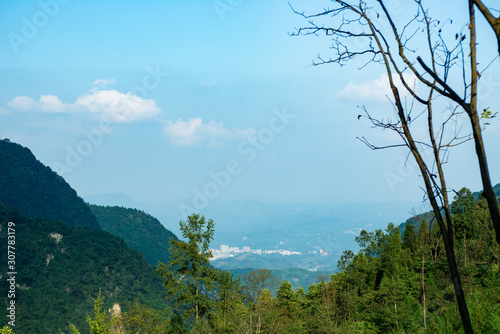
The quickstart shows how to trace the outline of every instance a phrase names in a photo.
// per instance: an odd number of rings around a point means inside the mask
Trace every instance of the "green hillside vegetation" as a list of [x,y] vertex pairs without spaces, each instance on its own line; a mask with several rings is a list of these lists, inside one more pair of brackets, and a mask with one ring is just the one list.
[[[89,296],[96,297],[100,288],[106,302],[105,306],[107,311],[114,303],[119,303],[123,310],[127,310],[127,303],[136,300],[160,310],[166,307],[165,293],[153,267],[148,264],[140,253],[126,245],[122,239],[104,231],[88,227],[70,226],[64,223],[41,218],[28,218],[17,212],[8,211],[0,203],[0,254],[7,254],[7,222],[15,222],[15,238],[16,292],[16,320],[15,332],[19,334],[45,333],[69,333],[69,322],[81,327],[86,324],[85,315],[92,311],[92,301]],[[2,278],[0,285],[1,306],[0,317],[6,320],[6,308],[8,303],[6,274],[7,270],[7,256],[3,256],[1,260],[0,273]]]
[[99,228],[99,224],[83,201],[64,179],[54,172],[48,167],[39,162],[29,149],[5,139],[0,141],[0,200],[7,208],[14,208],[29,217],[41,217],[61,221],[71,225],[89,226]]
[[[232,272],[216,270],[209,265],[208,245],[213,235],[214,223],[196,215],[188,217],[189,223],[180,224],[186,241],[176,241],[171,248],[172,259],[168,264],[161,263],[157,268],[158,275],[162,277],[169,296],[181,307],[182,318],[166,317],[162,312],[139,304],[117,321],[123,326],[123,333],[187,333],[189,327],[192,333],[415,333],[461,333],[462,324],[457,308],[452,284],[449,279],[447,262],[439,230],[431,217],[422,215],[418,230],[411,221],[401,235],[399,227],[390,223],[385,230],[378,229],[371,232],[362,230],[356,240],[361,248],[357,254],[346,249],[338,264],[338,272],[309,285],[307,291],[301,288],[295,290],[289,281],[283,280],[277,289],[275,276],[268,270],[251,271],[238,279]],[[479,333],[500,333],[500,248],[491,232],[492,224],[486,203],[464,188],[457,193],[451,207],[456,232],[455,249],[474,332]]]
[[[324,271],[311,271],[299,268],[290,268],[285,270],[272,269],[272,274],[276,277],[281,281],[287,281],[291,283],[293,289],[297,289],[301,287],[305,289],[312,284],[320,282],[322,280],[328,280],[332,272]],[[257,268],[242,268],[238,269],[229,269],[228,271],[232,272],[235,277],[242,276],[246,275],[253,270],[257,270]],[[258,268],[264,268],[263,266]]]
[[143,253],[145,258],[150,264],[155,265],[160,261],[167,263],[170,257],[169,248],[169,239],[178,240],[176,236],[162,225],[157,219],[142,211],[135,209],[131,209],[115,206],[107,206],[89,205],[91,211],[97,219],[102,229],[122,238],[131,247]]

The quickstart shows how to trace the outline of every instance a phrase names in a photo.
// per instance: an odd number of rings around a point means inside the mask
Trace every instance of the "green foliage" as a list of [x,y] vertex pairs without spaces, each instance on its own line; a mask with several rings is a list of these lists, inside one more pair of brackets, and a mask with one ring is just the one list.
[[[101,294],[101,290],[99,290],[99,294],[97,299],[93,299],[94,303],[94,318],[92,319],[90,315],[86,315],[87,322],[90,328],[90,334],[111,334],[111,328],[115,322],[116,324],[117,318],[115,317],[110,320],[108,316],[105,311],[102,311],[103,305],[103,297]],[[70,323],[70,328],[74,334],[80,334],[76,327]]]
[[168,294],[178,306],[186,306],[185,319],[193,315],[196,323],[210,311],[213,307],[213,300],[208,296],[215,290],[216,272],[210,265],[209,260],[212,256],[209,247],[210,241],[212,240],[214,231],[214,224],[213,220],[206,220],[205,217],[193,213],[185,222],[181,221],[180,226],[183,236],[188,241],[176,240],[172,240],[170,248],[171,258],[168,265],[160,262],[157,267],[157,272],[158,276],[162,277]]
[[14,333],[10,327],[8,326],[4,326],[4,327],[0,329],[0,334],[14,334]]
[[64,179],[36,159],[29,149],[5,139],[0,141],[0,190],[0,201],[8,208],[14,208],[27,216],[34,217],[41,217],[61,221],[71,225],[86,226],[100,228],[99,224],[84,202],[70,186],[66,183]]
[[[7,211],[0,203],[0,254],[7,254],[7,222],[14,222],[16,234],[16,266],[17,270],[16,281],[16,317],[23,320],[16,323],[16,330],[21,333],[52,333],[69,331],[68,321],[81,329],[85,324],[85,315],[93,308],[88,296],[97,294],[101,287],[107,308],[116,303],[123,305],[130,301],[137,299],[151,306],[161,308],[167,307],[161,282],[155,274],[154,270],[144,259],[141,254],[127,246],[123,240],[104,231],[80,226],[70,226],[61,222],[38,218],[27,218],[17,212]],[[7,282],[4,278],[0,282],[2,304],[7,302]],[[1,276],[6,277],[7,265],[3,256],[0,271]],[[6,309],[2,307],[0,316],[5,319]]]
[[169,246],[170,240],[179,240],[172,232],[168,230],[155,218],[142,211],[135,209],[131,209],[115,206],[107,206],[89,205],[90,210],[97,218],[102,229],[122,238],[131,247],[143,253],[145,258],[150,264],[155,265],[160,261],[164,262],[168,262],[170,258]]
[[[480,119],[490,120],[494,118],[498,115],[498,112],[493,113],[490,109],[489,107],[482,110],[484,111],[481,114]],[[483,128],[490,124],[489,122],[485,122],[483,126]]]
[[[297,289],[301,287],[305,289],[312,284],[316,283],[322,279],[327,280],[332,272],[328,271],[310,271],[305,269],[299,268],[289,268],[285,270],[276,269],[272,269],[273,276],[278,278],[279,282],[286,280],[292,284],[293,289]],[[247,275],[252,271],[261,268],[272,270],[268,268],[261,266],[261,263],[253,263],[260,266],[257,268],[247,268],[229,269],[230,272],[234,273],[234,276],[241,276],[242,278]],[[275,293],[275,289],[270,292]],[[280,285],[278,284],[276,288]]]
[[272,270],[263,269],[259,269],[250,271],[247,275],[243,276],[243,280],[245,284],[243,288],[245,292],[249,297],[249,301],[255,303],[262,294],[265,289],[272,291],[278,287],[279,283],[279,279],[273,275]]
[[127,312],[123,313],[120,322],[124,327],[128,333],[139,333],[158,334],[169,333],[172,328],[171,323],[174,323],[170,319],[170,312],[163,310],[157,310],[135,300],[134,303],[129,303]]

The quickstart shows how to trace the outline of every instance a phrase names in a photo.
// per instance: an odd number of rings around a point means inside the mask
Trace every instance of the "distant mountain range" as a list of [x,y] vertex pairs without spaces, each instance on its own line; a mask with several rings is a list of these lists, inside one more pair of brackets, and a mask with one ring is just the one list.
[[[289,268],[302,268],[308,270],[320,270],[335,271],[338,260],[345,249],[356,250],[358,246],[354,239],[362,228],[372,230],[385,227],[388,222],[398,223],[406,220],[410,213],[411,204],[405,203],[366,203],[341,205],[308,204],[300,203],[278,204],[268,204],[255,201],[237,201],[215,202],[200,213],[215,221],[215,232],[211,247],[217,249],[222,245],[228,245],[232,247],[248,247],[265,250],[278,249],[301,252],[302,255],[285,256],[275,255],[240,254],[234,257],[214,261],[213,264],[223,269],[231,269],[248,267],[283,270]],[[178,231],[178,222],[186,218],[180,215],[179,205],[184,202],[167,201],[159,203],[141,203],[122,193],[90,196],[84,198],[87,202],[103,205],[114,205],[135,207],[145,211],[158,218],[168,230]]]

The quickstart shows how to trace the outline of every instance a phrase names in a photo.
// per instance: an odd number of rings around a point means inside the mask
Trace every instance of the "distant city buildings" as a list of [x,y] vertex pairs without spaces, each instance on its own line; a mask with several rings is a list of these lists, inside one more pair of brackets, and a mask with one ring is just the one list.
[[261,255],[264,254],[280,254],[284,256],[293,255],[302,255],[301,252],[278,249],[272,250],[252,249],[248,246],[244,246],[241,250],[239,247],[230,247],[227,245],[222,244],[219,249],[210,249],[213,257],[210,259],[211,261],[215,260],[233,257],[239,254],[248,253],[252,253]]

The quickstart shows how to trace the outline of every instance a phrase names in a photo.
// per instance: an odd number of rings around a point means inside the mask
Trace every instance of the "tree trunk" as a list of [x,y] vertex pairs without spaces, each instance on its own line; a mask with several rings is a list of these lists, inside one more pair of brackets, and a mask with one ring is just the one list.
[[424,328],[425,332],[427,330],[426,321],[426,305],[425,286],[425,244],[422,250],[422,267],[421,274],[422,280],[422,286],[423,306],[423,312]]
[[455,254],[453,248],[453,244],[449,239],[447,243],[445,240],[445,248],[447,255],[450,271],[452,278],[459,311],[462,321],[464,328],[464,332],[467,334],[473,334],[472,324],[470,319],[468,309],[466,303],[464,291],[461,282],[456,262]]
[[398,333],[399,331],[399,324],[397,308],[396,297],[395,285],[394,276],[392,277],[393,289],[393,298],[395,313],[396,318],[396,322]]
[[484,4],[481,0],[474,0],[475,4],[482,13],[490,25],[494,32],[497,38],[498,46],[498,51],[500,55],[500,19],[499,17],[495,18],[492,14],[490,10]]
[[477,66],[476,43],[476,32],[474,6],[474,0],[469,0],[469,7],[471,38],[470,37],[471,61],[471,97],[467,112],[469,116],[471,123],[475,145],[475,148],[478,159],[483,187],[483,197],[486,199],[496,234],[496,241],[500,246],[500,209],[499,204],[494,192],[490,177],[488,165],[482,135],[479,117],[477,111],[477,83],[478,77]]

